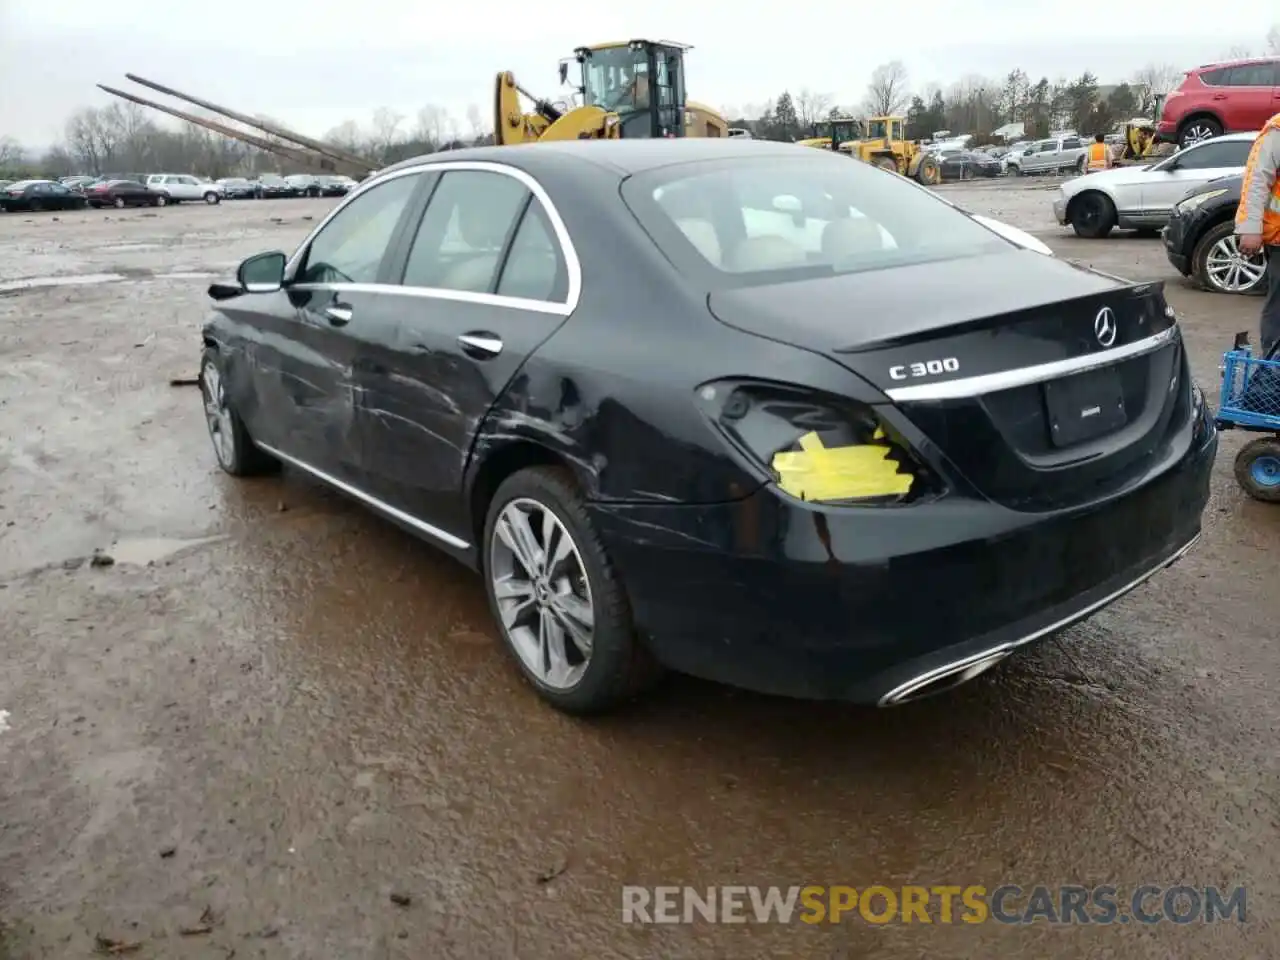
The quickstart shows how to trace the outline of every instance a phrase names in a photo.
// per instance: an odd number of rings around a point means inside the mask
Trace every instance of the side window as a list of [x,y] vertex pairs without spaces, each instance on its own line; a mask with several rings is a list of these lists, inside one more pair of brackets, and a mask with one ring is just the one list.
[[1063,144],[1063,149],[1079,149],[1082,145],[1082,141],[1078,138],[1074,137],[1064,139]]
[[184,176],[180,178],[182,183],[189,186],[194,186],[198,185],[199,181],[195,177],[189,176]]
[[1247,86],[1262,86],[1269,87],[1273,85],[1273,67],[1269,64],[1261,63],[1236,66],[1230,69],[1225,85],[1234,87]]
[[1180,169],[1197,170],[1226,167],[1244,166],[1252,144],[1248,141],[1225,142],[1209,143],[1187,152],[1176,164]]
[[420,180],[418,174],[410,174],[389,180],[369,190],[341,209],[319,232],[308,249],[303,268],[296,279],[301,283],[376,283],[380,264],[399,220]]
[[541,203],[535,199],[531,201],[512,241],[496,290],[499,295],[549,302],[564,303],[568,295],[567,269],[560,246]]
[[530,198],[530,192],[515,178],[499,173],[486,171],[455,170],[444,173],[433,193],[411,247],[402,283],[408,286],[482,293],[491,292],[504,244],[511,229]]

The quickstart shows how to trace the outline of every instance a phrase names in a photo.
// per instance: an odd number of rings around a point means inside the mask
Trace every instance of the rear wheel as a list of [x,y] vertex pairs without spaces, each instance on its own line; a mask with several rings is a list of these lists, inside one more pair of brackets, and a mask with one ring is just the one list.
[[894,160],[888,157],[878,157],[873,162],[874,165],[889,172],[897,174],[897,166]]
[[578,715],[604,712],[647,686],[660,673],[648,652],[635,635],[625,591],[586,510],[585,501],[566,472],[553,468],[539,467],[516,472],[500,485],[489,507],[481,546],[484,577],[491,611],[508,648],[522,672],[541,697],[559,710]]
[[1110,199],[1104,195],[1095,191],[1091,191],[1083,194],[1075,199],[1070,208],[1070,219],[1075,233],[1082,238],[1097,239],[1106,237],[1116,225],[1116,211]]
[[1223,127],[1218,121],[1210,117],[1198,117],[1186,122],[1178,134],[1178,146],[1183,149],[1190,146],[1223,134]]
[[1265,285],[1266,255],[1261,252],[1249,258],[1240,251],[1235,233],[1234,220],[1228,220],[1209,229],[1197,244],[1192,255],[1192,275],[1202,288],[1214,292],[1230,294],[1248,294],[1262,291]]
[[44,208],[43,203],[39,200],[32,200],[30,203],[29,208],[31,212],[42,212]]
[[1234,468],[1235,475],[1240,485],[1252,497],[1263,502],[1280,503],[1280,437],[1268,437],[1252,440],[1243,447],[1236,458]]
[[116,197],[113,201],[114,207],[118,209],[123,209],[126,205],[126,200],[122,197]]
[[155,198],[155,205],[160,206],[166,206],[169,202],[169,198],[165,195],[161,194]]
[[220,201],[220,197],[215,191],[209,191],[205,193],[203,197],[207,205],[217,205]]

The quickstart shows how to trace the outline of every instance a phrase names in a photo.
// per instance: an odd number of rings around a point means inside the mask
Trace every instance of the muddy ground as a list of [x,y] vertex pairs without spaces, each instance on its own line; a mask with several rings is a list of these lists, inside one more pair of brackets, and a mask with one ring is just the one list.
[[[0,215],[0,708],[0,845],[0,958],[88,957],[100,935],[144,958],[747,957],[1272,957],[1280,955],[1280,791],[1277,551],[1280,511],[1245,499],[1230,472],[1239,437],[1225,434],[1202,541],[1189,557],[1090,621],[953,695],[891,711],[782,701],[675,678],[635,709],[603,721],[575,722],[542,707],[503,658],[476,578],[392,526],[297,475],[239,483],[216,470],[195,388],[169,382],[194,373],[207,280],[256,250],[293,247],[333,201],[265,201],[135,212]],[[1002,884],[1247,885],[1247,924],[1074,926],[936,925],[624,926],[621,884]],[[1259,301],[1202,294],[1174,277],[1157,240],[1078,241],[1050,222],[1051,185],[1033,182],[944,188],[953,200],[1036,232],[1060,253],[1133,278],[1167,278],[1201,382],[1216,391],[1218,357],[1237,329],[1255,330]],[[30,287],[2,282],[53,275],[84,281]]]

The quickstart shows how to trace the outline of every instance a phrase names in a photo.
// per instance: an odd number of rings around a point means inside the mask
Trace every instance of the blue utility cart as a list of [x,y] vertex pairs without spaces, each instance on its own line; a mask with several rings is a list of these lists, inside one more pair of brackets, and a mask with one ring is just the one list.
[[1264,502],[1280,503],[1280,349],[1273,348],[1267,358],[1254,356],[1246,334],[1237,335],[1234,347],[1224,355],[1220,401],[1216,421],[1219,430],[1238,429],[1264,434],[1247,442],[1236,457],[1234,471],[1238,482],[1249,495]]

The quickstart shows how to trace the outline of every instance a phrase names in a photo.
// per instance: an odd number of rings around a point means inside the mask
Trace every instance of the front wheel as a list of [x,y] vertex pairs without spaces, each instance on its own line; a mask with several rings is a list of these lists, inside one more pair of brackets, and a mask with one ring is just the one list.
[[1199,286],[1212,292],[1231,294],[1249,294],[1263,291],[1266,271],[1266,255],[1263,251],[1248,258],[1239,249],[1234,220],[1228,220],[1209,229],[1197,244],[1192,255],[1192,275]]
[[874,165],[882,169],[895,174],[899,171],[894,160],[888,157],[880,157],[873,161]]
[[200,383],[207,427],[219,466],[226,472],[234,476],[247,476],[273,472],[279,468],[279,461],[256,446],[232,404],[227,392],[217,352],[207,348],[202,357]]
[[1280,503],[1280,437],[1266,437],[1253,440],[1246,444],[1237,455],[1234,466],[1235,475],[1241,487],[1253,498],[1263,502]]
[[931,157],[925,157],[920,163],[917,172],[917,178],[921,184],[932,186],[940,183],[942,178],[940,165],[936,160]]
[[123,209],[126,205],[126,200],[122,197],[116,197],[113,201],[114,207],[118,209]]
[[204,199],[207,205],[217,205],[220,201],[220,197],[215,191],[209,191],[204,194]]
[[1105,238],[1116,225],[1116,211],[1110,199],[1101,193],[1089,192],[1077,198],[1072,205],[1070,211],[1070,219],[1075,233],[1082,238],[1093,239]]
[[488,509],[482,545],[482,565],[491,612],[520,671],[544,700],[563,712],[582,715],[604,712],[640,691],[659,675],[657,666],[635,633],[625,591],[586,510],[584,499],[565,470],[541,467],[518,471],[500,485]]

